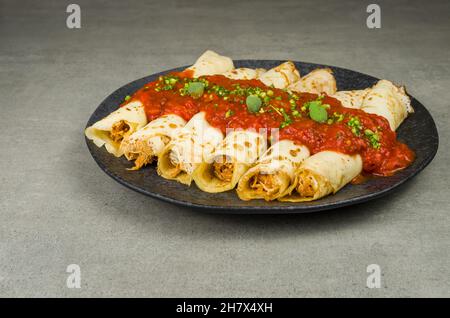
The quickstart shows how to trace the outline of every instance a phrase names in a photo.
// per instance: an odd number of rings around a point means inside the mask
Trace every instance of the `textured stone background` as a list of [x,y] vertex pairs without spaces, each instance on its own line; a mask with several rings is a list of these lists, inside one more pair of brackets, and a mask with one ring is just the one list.
[[[382,29],[370,30],[365,26],[367,1],[234,1],[212,2],[195,0],[154,2],[122,1],[76,1],[82,8],[82,29],[68,30],[65,25],[67,1],[6,1],[0,0],[0,69],[1,123],[0,244],[0,296],[281,296],[365,296],[369,297],[408,296],[450,296],[449,277],[449,148],[450,26],[448,1],[376,1],[382,8]],[[108,94],[127,82],[166,69],[192,63],[207,47],[237,59],[292,59],[341,66],[405,84],[410,92],[428,108],[436,120],[441,139],[440,150],[430,166],[396,192],[379,200],[353,207],[307,215],[254,216],[210,215],[160,202],[128,190],[105,175],[89,155],[83,138],[83,128],[91,113]],[[381,289],[366,289],[366,266],[372,263],[380,264],[383,273]],[[82,273],[82,289],[66,288],[66,266],[72,263],[80,264]]]

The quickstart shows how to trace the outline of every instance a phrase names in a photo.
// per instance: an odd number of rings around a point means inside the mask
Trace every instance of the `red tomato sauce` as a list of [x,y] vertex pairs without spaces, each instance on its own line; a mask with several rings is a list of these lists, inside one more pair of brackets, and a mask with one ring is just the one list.
[[[156,81],[147,84],[136,92],[128,101],[138,100],[142,102],[149,121],[167,114],[177,114],[187,121],[197,113],[201,111],[205,112],[207,121],[213,126],[225,133],[227,129],[237,128],[246,129],[268,129],[279,128],[279,138],[292,140],[297,143],[307,146],[312,154],[326,150],[332,150],[351,155],[358,154],[362,156],[364,172],[376,175],[387,176],[410,165],[414,161],[415,153],[405,145],[397,140],[395,132],[391,130],[388,122],[385,118],[356,109],[344,108],[338,100],[325,95],[320,98],[321,102],[327,106],[328,119],[335,118],[335,114],[344,119],[330,122],[317,122],[311,118],[308,110],[301,107],[309,102],[318,100],[319,96],[315,94],[305,93],[294,93],[295,99],[293,104],[291,94],[284,90],[268,87],[258,80],[235,80],[219,75],[200,77],[208,83],[202,95],[195,99],[183,91],[186,83],[193,80],[188,72],[170,74],[176,78],[176,82],[165,85],[166,77],[161,77]],[[246,104],[246,94],[236,94],[236,87],[243,90],[252,89],[258,89],[270,95],[270,100],[262,105],[258,112],[250,112]],[[352,118],[357,118],[361,127],[361,131],[352,131],[348,121]],[[368,130],[376,133],[378,141],[370,140],[364,133]],[[223,91],[213,90],[218,87]]]

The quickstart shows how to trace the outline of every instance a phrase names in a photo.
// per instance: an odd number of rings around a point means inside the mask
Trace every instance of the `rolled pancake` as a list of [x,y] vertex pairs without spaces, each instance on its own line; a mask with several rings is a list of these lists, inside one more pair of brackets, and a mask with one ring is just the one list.
[[85,129],[85,133],[86,137],[91,140],[99,147],[105,146],[106,150],[117,157],[123,156],[123,152],[120,148],[123,139],[132,134],[147,124],[147,118],[142,103],[138,101],[133,101],[121,107],[104,118],[98,121],[91,126]]
[[362,104],[361,108],[363,111],[381,116],[387,119],[392,130],[395,131],[408,114],[413,112],[410,99],[406,93],[404,87],[398,87],[388,80],[381,80],[373,86],[365,97]]
[[272,85],[276,88],[282,89],[286,88],[291,84],[299,80],[300,78],[300,73],[296,68],[293,62],[289,61],[281,64],[271,69],[264,73],[259,76],[259,80],[268,86],[272,86]]
[[295,180],[290,188],[284,197],[280,198],[281,201],[300,202],[317,200],[332,193],[335,193],[343,187],[362,172],[362,161],[361,156],[357,154],[352,156],[333,151],[323,151],[315,154],[304,161],[296,172]]
[[211,155],[206,158],[205,162],[201,163],[195,171],[193,177],[198,187],[205,192],[214,193],[222,192],[230,190],[234,188],[241,177],[251,166],[267,149],[267,143],[266,136],[249,130],[245,131],[234,131],[228,134],[224,140],[220,143]]
[[343,106],[347,108],[360,109],[362,105],[363,101],[365,97],[369,92],[371,88],[369,88],[362,90],[340,91],[339,91],[332,95],[330,96],[332,97],[339,100]]
[[296,168],[307,158],[309,157],[310,153],[307,147],[295,144],[292,140],[281,140],[270,147],[261,157],[254,166],[247,171],[238,182],[237,193],[241,200],[264,199],[268,201],[276,199],[284,195],[294,181]]
[[129,160],[134,160],[135,166],[130,170],[137,170],[149,163],[157,156],[174,136],[177,130],[185,126],[186,122],[182,117],[172,114],[168,114],[160,117],[152,121],[142,128],[125,138],[122,142],[120,147],[125,156]]
[[336,81],[334,77],[331,69],[327,68],[323,68],[321,69],[315,69],[299,80],[290,85],[288,89],[295,92],[305,92],[319,94],[324,93],[328,95],[334,94],[337,90],[336,85]]
[[222,74],[230,71],[234,69],[233,61],[228,57],[220,55],[210,50],[208,50],[203,53],[191,67],[187,68],[187,70],[193,70],[193,77],[198,77],[206,75],[213,75]]
[[266,72],[266,70],[260,68],[256,69],[246,68],[237,68],[222,74],[228,78],[238,80],[248,80],[255,79],[259,78],[262,74]]
[[192,181],[194,171],[224,138],[222,132],[218,129],[210,125],[206,120],[204,111],[193,116],[184,127],[177,131],[177,135],[166,145],[159,155],[157,169],[158,174],[167,179],[180,181],[178,182],[189,185]]

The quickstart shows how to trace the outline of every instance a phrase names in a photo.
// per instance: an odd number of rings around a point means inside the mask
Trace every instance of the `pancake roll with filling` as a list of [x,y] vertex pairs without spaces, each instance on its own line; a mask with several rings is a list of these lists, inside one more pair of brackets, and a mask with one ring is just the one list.
[[234,69],[233,61],[228,57],[220,55],[213,51],[208,50],[203,53],[191,67],[187,68],[187,70],[191,70],[195,78],[206,75],[213,75],[222,74],[230,71]]
[[320,69],[316,69],[312,71],[305,76],[300,79],[289,86],[288,89],[295,92],[303,92],[319,94],[324,93],[328,95],[334,94],[337,90],[336,81],[334,77],[331,69],[327,68]]
[[237,189],[237,193],[240,199],[244,200],[259,199],[264,199],[267,201],[274,200],[284,195],[294,181],[296,168],[310,155],[308,148],[304,146],[295,144],[292,140],[281,140],[272,145],[261,157],[252,168],[251,168],[243,175],[239,181]]
[[175,135],[178,130],[186,125],[186,121],[178,115],[170,114],[158,118],[152,121],[142,128],[125,138],[121,144],[121,150],[128,160],[134,160],[135,166],[129,170],[137,170],[146,165],[152,162],[154,158],[158,156],[163,149]]
[[290,85],[300,79],[300,73],[296,68],[293,62],[287,61],[275,67],[260,75],[258,79],[266,85],[281,89],[287,88]]
[[98,121],[91,126],[85,129],[85,133],[86,137],[94,142],[98,147],[102,147],[104,145],[107,151],[117,157],[123,156],[123,152],[120,148],[123,139],[127,137],[147,124],[147,118],[142,103],[138,101],[133,101],[121,107],[104,118]]
[[206,192],[214,193],[227,191],[233,189],[236,185],[241,177],[262,154],[266,151],[267,145],[266,136],[250,130],[239,130],[229,133],[225,138],[217,147],[214,151],[194,172],[194,179],[198,187],[202,190]]
[[219,129],[212,126],[206,120],[204,111],[193,116],[184,127],[177,131],[176,135],[164,148],[159,155],[157,169],[158,174],[167,179],[175,180],[184,184],[190,185],[192,181],[194,172],[198,165],[202,163],[206,157],[212,153],[214,149],[224,138],[223,134]]
[[361,108],[365,112],[381,116],[387,119],[392,130],[395,131],[407,116],[414,111],[411,105],[410,97],[406,93],[404,87],[399,87],[387,80],[381,80],[373,86],[363,100]]
[[295,173],[295,180],[284,197],[280,198],[281,201],[300,202],[317,200],[330,194],[335,193],[343,187],[362,172],[362,159],[360,155],[349,155],[333,151],[321,151],[306,159],[300,166]]

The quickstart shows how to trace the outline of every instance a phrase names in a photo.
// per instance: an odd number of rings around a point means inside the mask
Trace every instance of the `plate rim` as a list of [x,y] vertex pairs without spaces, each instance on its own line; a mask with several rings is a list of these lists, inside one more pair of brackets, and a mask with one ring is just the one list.
[[[276,212],[278,214],[299,214],[330,210],[362,203],[382,197],[398,189],[405,183],[417,175],[429,165],[436,155],[439,148],[439,136],[435,120],[425,106],[418,100],[407,92],[411,98],[421,105],[431,119],[434,125],[428,129],[432,129],[435,137],[433,145],[433,151],[422,161],[421,165],[416,167],[414,171],[389,187],[358,197],[351,198],[331,203],[327,203],[310,206],[302,206],[301,204],[283,205],[251,206],[237,206],[215,205],[202,204],[178,199],[155,192],[144,189],[125,180],[120,176],[116,174],[100,161],[94,150],[100,150],[85,135],[85,141],[91,155],[98,166],[110,177],[120,184],[132,190],[150,197],[179,206],[201,209],[203,211],[213,213],[242,214],[271,214]],[[101,107],[105,105],[112,96],[134,84],[150,77],[158,76],[170,72],[181,70],[189,66],[181,66],[148,75],[127,83],[116,89],[105,98],[95,109],[89,117],[85,128],[89,127],[92,123],[96,113]],[[330,65],[301,61],[297,61],[291,60],[295,63],[304,64],[314,67],[327,67],[339,69],[359,74],[379,81],[379,79],[371,75],[345,68]],[[278,63],[283,60],[269,59],[241,59],[232,61],[237,64],[254,63]],[[169,182],[177,182],[173,180],[166,180]],[[103,146],[101,151],[106,151]]]

